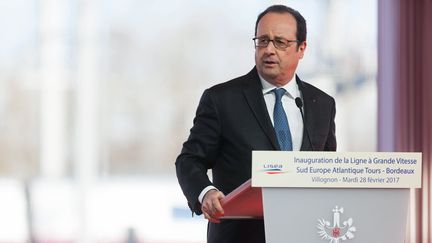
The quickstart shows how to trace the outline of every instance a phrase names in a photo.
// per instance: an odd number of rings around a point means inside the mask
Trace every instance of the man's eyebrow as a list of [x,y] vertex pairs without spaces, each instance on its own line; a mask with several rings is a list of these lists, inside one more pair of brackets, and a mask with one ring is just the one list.
[[[275,35],[274,38],[275,39],[286,39],[288,38],[279,35]],[[270,38],[267,34],[263,34],[265,35],[258,36],[255,38]]]

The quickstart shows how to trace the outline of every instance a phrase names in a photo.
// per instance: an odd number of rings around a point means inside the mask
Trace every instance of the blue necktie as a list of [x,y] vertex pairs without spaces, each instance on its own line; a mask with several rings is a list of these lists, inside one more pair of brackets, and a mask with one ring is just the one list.
[[292,140],[289,125],[286,114],[282,105],[282,100],[281,102],[282,97],[286,92],[286,90],[282,88],[279,88],[272,90],[275,93],[276,99],[275,103],[273,116],[274,120],[274,127],[275,131],[280,147],[282,151],[291,151],[293,150],[292,145]]

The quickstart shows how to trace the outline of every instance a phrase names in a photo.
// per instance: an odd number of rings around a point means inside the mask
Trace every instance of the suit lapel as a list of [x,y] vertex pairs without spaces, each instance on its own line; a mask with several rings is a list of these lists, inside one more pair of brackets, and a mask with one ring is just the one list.
[[[311,129],[313,126],[312,122],[314,119],[314,109],[316,101],[316,97],[311,93],[303,83],[304,82],[297,77],[299,76],[296,76],[296,81],[302,95],[303,101],[304,123],[303,135],[302,144],[300,150],[303,151],[310,151],[312,150],[312,146],[310,144],[306,134],[306,126],[309,130],[309,133],[312,133]],[[312,134],[308,134],[311,136],[311,140],[313,141],[313,137]]]
[[248,104],[252,111],[260,126],[271,142],[275,150],[280,150],[279,145],[276,140],[276,136],[275,135],[273,126],[270,119],[264,99],[262,91],[262,86],[255,67],[253,70],[246,75],[246,78],[243,83],[243,92]]

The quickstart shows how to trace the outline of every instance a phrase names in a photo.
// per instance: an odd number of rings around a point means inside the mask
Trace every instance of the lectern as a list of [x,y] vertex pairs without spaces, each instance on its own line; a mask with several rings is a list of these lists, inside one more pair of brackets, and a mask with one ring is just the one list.
[[[288,242],[305,243],[318,243],[322,242],[339,243],[403,243],[405,238],[410,188],[421,187],[421,153],[324,153],[288,152],[254,152],[252,179],[246,182],[223,199],[222,204],[224,208],[225,214],[222,218],[234,218],[240,220],[244,218],[264,218],[266,238],[267,243],[284,243]],[[349,162],[349,158],[357,158],[366,159],[366,163],[362,165]],[[343,164],[336,163],[337,159],[341,159]],[[343,163],[343,159],[348,159],[347,163]],[[328,168],[323,170],[318,168]]]

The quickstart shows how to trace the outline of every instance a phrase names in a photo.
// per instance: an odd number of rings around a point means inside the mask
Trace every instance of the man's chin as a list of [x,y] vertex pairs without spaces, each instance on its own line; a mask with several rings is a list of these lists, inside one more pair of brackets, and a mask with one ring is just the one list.
[[267,72],[264,70],[265,71],[261,73],[261,75],[266,81],[270,81],[275,79],[278,75],[278,73],[276,72]]

